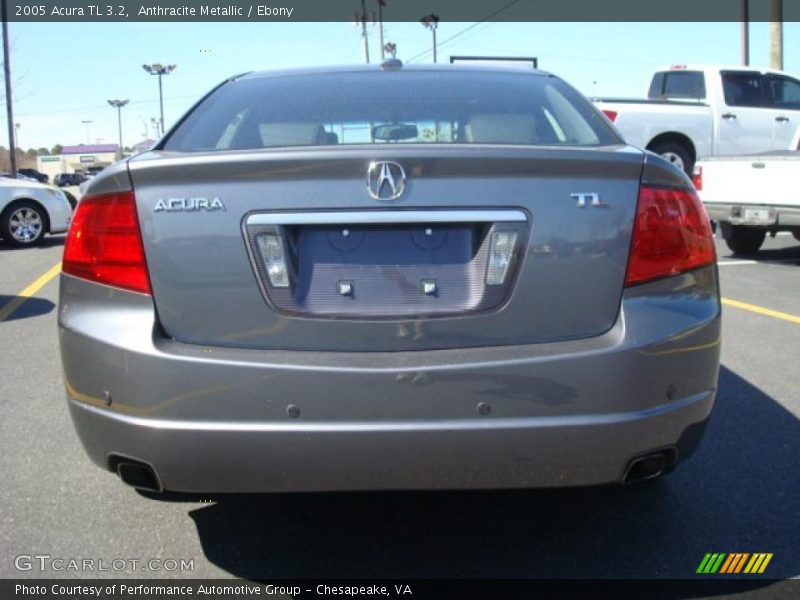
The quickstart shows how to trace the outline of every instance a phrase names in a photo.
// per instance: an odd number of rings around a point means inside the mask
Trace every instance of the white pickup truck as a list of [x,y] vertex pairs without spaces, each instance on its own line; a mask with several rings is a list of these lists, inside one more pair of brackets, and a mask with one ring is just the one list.
[[727,245],[734,254],[747,254],[755,252],[760,248],[767,234],[773,235],[779,231],[790,231],[800,241],[800,127],[789,149],[751,156],[715,157],[701,160],[696,163],[693,178],[694,183],[711,219],[718,222]]
[[777,71],[766,71],[745,67],[734,67],[680,65],[657,71],[653,76],[647,100],[595,99],[595,103],[617,127],[628,143],[650,150],[663,156],[691,175],[696,159],[711,156],[750,154],[787,149],[800,121],[800,80]]

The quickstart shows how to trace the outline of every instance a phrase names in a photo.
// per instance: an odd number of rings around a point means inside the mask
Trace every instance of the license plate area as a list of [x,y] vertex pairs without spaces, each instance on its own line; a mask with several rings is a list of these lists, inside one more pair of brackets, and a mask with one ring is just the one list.
[[758,225],[768,225],[776,223],[776,216],[775,212],[767,207],[737,207],[733,215],[732,215],[737,222]]
[[[502,307],[509,297],[518,273],[529,232],[527,214],[517,210],[497,211],[374,211],[329,213],[326,218],[320,213],[258,213],[245,219],[245,232],[250,255],[264,298],[275,311],[304,317],[368,319],[450,316],[494,311]],[[272,286],[265,262],[259,252],[259,235],[276,235],[281,240],[289,284],[283,287]],[[487,271],[496,234],[516,236],[503,283],[487,284]]]

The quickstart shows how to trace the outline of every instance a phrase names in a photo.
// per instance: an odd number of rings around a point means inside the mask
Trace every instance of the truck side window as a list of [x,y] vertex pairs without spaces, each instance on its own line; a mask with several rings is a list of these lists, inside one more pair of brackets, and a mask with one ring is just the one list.
[[769,107],[768,94],[766,90],[767,85],[766,78],[759,73],[751,72],[722,71],[723,89],[726,105],[730,106],[753,107]]
[[784,108],[800,110],[800,82],[788,77],[776,75],[769,75],[768,78],[773,106],[780,108]]

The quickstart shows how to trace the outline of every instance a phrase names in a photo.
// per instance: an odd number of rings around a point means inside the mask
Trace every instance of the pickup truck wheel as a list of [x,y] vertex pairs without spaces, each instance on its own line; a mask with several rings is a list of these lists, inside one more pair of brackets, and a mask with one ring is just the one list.
[[650,150],[659,155],[689,175],[691,175],[694,165],[689,152],[680,143],[668,142],[660,142],[654,145]]
[[751,254],[757,252],[765,240],[766,234],[765,230],[752,227],[742,226],[723,227],[723,234],[727,247],[735,254]]

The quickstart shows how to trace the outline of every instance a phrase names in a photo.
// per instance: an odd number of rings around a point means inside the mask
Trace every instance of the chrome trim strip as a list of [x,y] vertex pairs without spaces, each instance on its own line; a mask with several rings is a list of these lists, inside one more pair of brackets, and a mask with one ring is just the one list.
[[501,210],[490,209],[486,210],[379,210],[357,211],[291,212],[254,213],[246,218],[246,225],[301,225],[364,224],[479,222],[527,222],[526,213],[520,210]]

